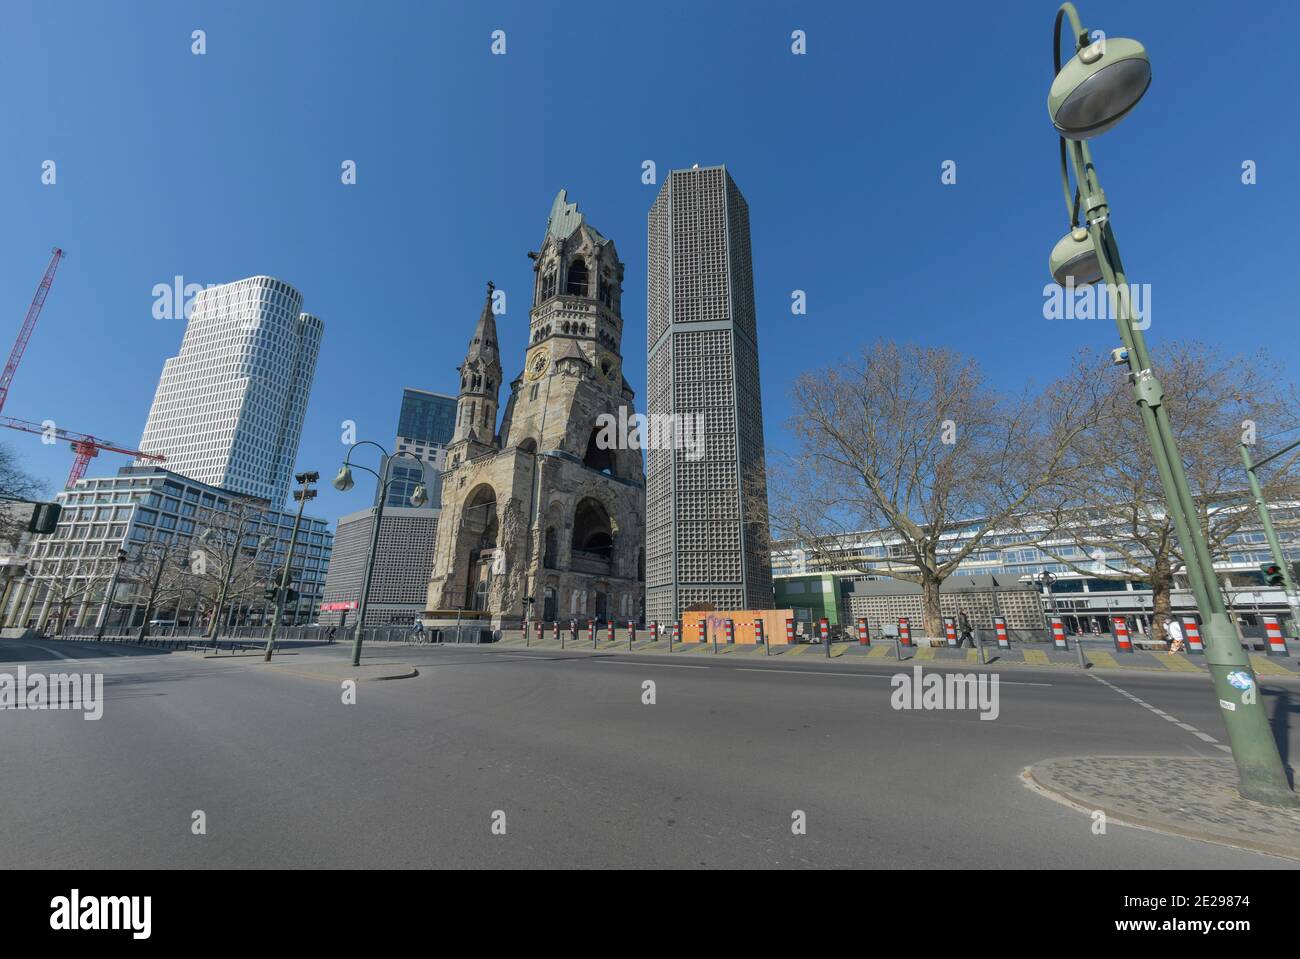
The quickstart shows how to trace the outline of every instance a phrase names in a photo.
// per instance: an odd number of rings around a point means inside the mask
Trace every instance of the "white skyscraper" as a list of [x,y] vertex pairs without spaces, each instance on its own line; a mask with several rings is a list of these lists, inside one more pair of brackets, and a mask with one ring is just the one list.
[[277,506],[284,501],[291,478],[324,326],[317,317],[301,312],[302,296],[295,288],[271,277],[259,276],[205,289],[196,295],[178,356],[167,359],[139,448],[166,455],[166,468],[203,483],[267,499]]

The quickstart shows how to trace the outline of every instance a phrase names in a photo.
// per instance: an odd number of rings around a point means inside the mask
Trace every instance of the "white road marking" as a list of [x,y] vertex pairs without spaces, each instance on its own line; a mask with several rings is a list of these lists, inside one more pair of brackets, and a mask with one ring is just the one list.
[[[859,677],[891,679],[893,674],[867,673],[844,673],[840,672],[785,669],[780,667],[768,668],[736,667],[735,671],[743,671],[772,674],[790,674],[845,677]],[[1000,680],[1000,685],[1034,686],[1049,687],[1055,684],[1044,683],[1009,681]]]
[[610,659],[597,659],[592,662],[619,665],[646,666],[652,667],[671,668],[708,669],[713,667],[704,665],[673,664],[667,663],[633,662]]
[[1214,744],[1226,751],[1231,752],[1230,747],[1219,744],[1217,739],[1203,732],[1191,725],[1183,722],[1163,711],[1145,702],[1105,679],[1090,672],[1091,677],[1153,713],[1189,732],[1206,742]]

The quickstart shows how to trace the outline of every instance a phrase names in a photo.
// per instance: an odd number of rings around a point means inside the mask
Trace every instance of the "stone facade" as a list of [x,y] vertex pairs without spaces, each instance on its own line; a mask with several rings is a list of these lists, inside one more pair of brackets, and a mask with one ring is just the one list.
[[498,393],[502,379],[491,286],[462,367],[455,436],[447,450],[436,555],[428,596],[428,621],[454,617],[456,610],[479,610],[496,625],[512,624],[527,616],[549,620],[640,619],[643,613],[645,488],[641,452],[600,429],[602,413],[624,423],[633,413],[634,393],[622,375],[622,265],[612,242],[594,230],[561,190],[554,201],[541,250],[533,253],[534,279],[529,342],[523,371],[511,384],[505,411],[497,430]]

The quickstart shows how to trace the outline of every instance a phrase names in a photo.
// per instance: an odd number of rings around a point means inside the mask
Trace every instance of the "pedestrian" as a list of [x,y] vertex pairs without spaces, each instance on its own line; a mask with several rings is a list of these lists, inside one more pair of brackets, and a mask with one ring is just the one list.
[[1183,650],[1184,644],[1181,626],[1174,617],[1167,617],[1165,624],[1165,632],[1169,645],[1168,651],[1170,654]]
[[975,648],[972,627],[968,617],[964,611],[959,611],[958,625],[960,633],[957,648],[962,648],[964,643],[969,642],[972,649]]

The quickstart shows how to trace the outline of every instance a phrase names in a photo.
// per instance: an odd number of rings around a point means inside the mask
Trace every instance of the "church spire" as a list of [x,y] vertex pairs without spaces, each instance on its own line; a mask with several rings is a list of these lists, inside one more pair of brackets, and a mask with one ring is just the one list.
[[492,307],[494,284],[489,280],[484,305],[470,341],[464,363],[460,368],[461,382],[457,405],[457,421],[452,443],[469,438],[483,444],[492,444],[495,437],[499,389],[502,378],[496,327]]

